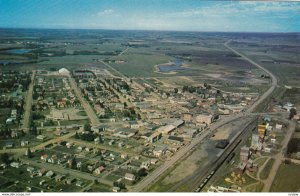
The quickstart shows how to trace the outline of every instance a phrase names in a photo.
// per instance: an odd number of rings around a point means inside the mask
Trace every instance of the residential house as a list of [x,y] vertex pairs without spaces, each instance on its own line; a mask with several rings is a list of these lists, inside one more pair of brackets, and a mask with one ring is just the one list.
[[130,173],[126,173],[124,177],[126,180],[133,181],[136,179],[135,175]]
[[94,170],[95,173],[99,175],[100,174],[104,172],[105,170],[106,169],[102,166],[101,166]]
[[196,118],[196,122],[198,123],[207,124],[205,125],[210,125],[212,123],[213,117],[212,115],[208,115],[200,114],[201,115],[197,115]]
[[54,176],[54,172],[50,170],[50,171],[47,172],[45,176],[49,178],[55,177]]

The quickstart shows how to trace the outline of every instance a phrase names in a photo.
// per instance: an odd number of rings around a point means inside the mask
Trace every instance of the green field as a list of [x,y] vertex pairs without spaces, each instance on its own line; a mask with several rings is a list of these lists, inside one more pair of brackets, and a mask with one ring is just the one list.
[[269,159],[264,168],[260,174],[260,179],[267,179],[274,163],[276,161],[274,160],[276,159],[273,158]]
[[299,192],[300,188],[299,177],[300,179],[300,165],[288,164],[281,164],[278,171],[274,181],[271,187],[271,192]]

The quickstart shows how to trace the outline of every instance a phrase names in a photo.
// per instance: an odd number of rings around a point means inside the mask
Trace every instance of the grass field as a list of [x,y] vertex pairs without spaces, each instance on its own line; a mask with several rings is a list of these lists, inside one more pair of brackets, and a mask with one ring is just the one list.
[[272,167],[275,161],[275,160],[276,159],[273,158],[269,159],[264,168],[261,172],[260,175],[260,179],[267,179],[271,170]]
[[300,188],[300,182],[299,184],[300,174],[300,165],[288,164],[289,165],[281,164],[278,171],[274,181],[271,187],[271,192],[299,192]]

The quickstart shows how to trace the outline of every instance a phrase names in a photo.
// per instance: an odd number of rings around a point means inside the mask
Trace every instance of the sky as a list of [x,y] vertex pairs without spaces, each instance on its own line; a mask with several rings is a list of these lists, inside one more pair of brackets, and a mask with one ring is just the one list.
[[300,32],[300,2],[273,2],[269,1],[265,2],[247,1],[214,1],[192,0],[0,0],[0,28],[50,28],[85,29],[120,29],[143,30],[165,30],[188,31],[208,31],[231,32]]

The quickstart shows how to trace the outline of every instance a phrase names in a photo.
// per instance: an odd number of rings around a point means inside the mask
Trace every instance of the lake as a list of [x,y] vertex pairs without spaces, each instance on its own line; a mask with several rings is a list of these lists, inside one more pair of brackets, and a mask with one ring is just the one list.
[[175,62],[164,64],[158,65],[158,67],[160,72],[171,72],[169,71],[183,70],[187,68],[183,67],[182,66],[182,61],[178,59],[176,59]]
[[7,50],[8,53],[15,54],[19,54],[19,55],[28,53],[32,51],[32,49],[10,49],[12,50]]

